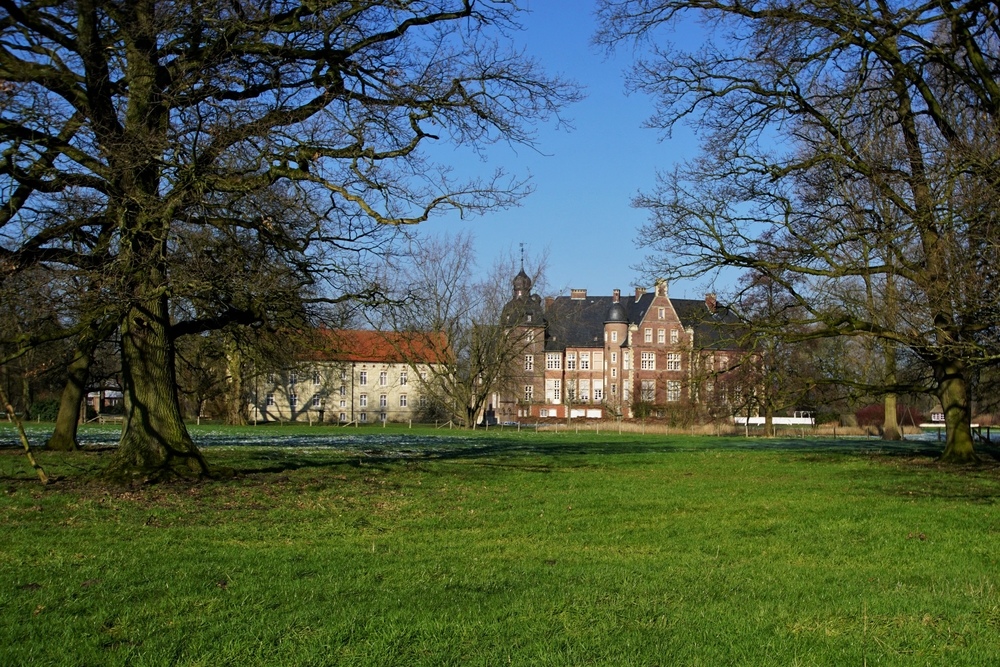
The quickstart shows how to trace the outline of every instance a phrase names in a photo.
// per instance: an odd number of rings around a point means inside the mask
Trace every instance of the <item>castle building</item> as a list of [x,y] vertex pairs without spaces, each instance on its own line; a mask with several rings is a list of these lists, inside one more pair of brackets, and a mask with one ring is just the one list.
[[735,318],[709,295],[704,300],[670,299],[666,281],[658,281],[652,291],[639,288],[624,299],[616,288],[610,296],[592,296],[582,289],[572,289],[569,295],[544,300],[531,292],[531,279],[522,271],[513,279],[513,295],[502,311],[502,326],[523,341],[524,351],[506,388],[493,397],[499,421],[520,421],[550,418],[630,418],[640,416],[663,416],[668,410],[724,399],[722,381],[737,353]]
[[441,334],[383,332],[366,330],[325,330],[318,333],[310,350],[291,368],[267,374],[258,381],[257,396],[253,409],[255,419],[266,421],[300,421],[345,423],[402,422],[417,418],[427,399],[425,382],[447,363],[447,343]]

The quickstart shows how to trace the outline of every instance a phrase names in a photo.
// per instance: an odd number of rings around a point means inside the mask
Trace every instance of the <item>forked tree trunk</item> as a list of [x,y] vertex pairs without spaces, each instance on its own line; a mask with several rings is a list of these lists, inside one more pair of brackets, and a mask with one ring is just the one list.
[[902,439],[897,417],[897,396],[894,394],[886,394],[884,398],[884,416],[882,434],[882,439],[889,441],[897,441]]
[[48,450],[69,451],[77,449],[77,428],[79,421],[81,406],[85,391],[93,356],[93,349],[89,348],[86,342],[81,342],[76,351],[73,359],[67,367],[68,378],[62,393],[54,430],[48,441],[46,446]]
[[183,420],[176,388],[174,346],[169,334],[167,299],[160,295],[130,309],[121,326],[122,371],[125,408],[123,431],[118,449],[108,471],[111,477],[157,479],[169,473],[184,475],[208,473],[207,464],[190,437]]
[[944,412],[946,431],[946,444],[941,460],[950,463],[967,463],[979,461],[974,449],[971,428],[971,412],[968,384],[961,364],[954,362],[940,362],[935,369],[935,375],[938,382],[938,396]]

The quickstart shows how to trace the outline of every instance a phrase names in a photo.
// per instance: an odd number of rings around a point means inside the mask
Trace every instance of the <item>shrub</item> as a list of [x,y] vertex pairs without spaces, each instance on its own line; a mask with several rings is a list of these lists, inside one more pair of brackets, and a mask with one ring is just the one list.
[[59,406],[59,401],[55,399],[45,399],[43,400],[35,401],[31,406],[29,411],[31,418],[49,422],[54,422],[58,414]]

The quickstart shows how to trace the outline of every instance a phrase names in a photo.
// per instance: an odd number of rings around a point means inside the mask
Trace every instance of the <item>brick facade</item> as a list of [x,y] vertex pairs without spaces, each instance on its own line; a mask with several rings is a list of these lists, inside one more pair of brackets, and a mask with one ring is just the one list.
[[514,280],[514,292],[502,315],[503,325],[515,335],[527,335],[531,342],[513,373],[517,390],[493,397],[499,421],[530,421],[547,418],[631,418],[644,411],[656,414],[670,408],[708,400],[728,362],[737,352],[733,317],[718,308],[713,295],[704,300],[670,299],[665,281],[658,282],[651,292],[640,288],[624,299],[618,289],[610,296],[589,296],[586,290],[572,289],[570,295],[547,300],[543,309],[540,297],[531,293],[531,282],[522,270]]

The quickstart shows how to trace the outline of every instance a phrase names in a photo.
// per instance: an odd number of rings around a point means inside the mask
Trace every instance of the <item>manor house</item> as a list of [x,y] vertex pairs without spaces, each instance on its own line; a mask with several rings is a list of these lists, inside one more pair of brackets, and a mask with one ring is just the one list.
[[521,421],[549,418],[610,418],[664,415],[672,409],[724,402],[727,371],[738,355],[736,318],[717,304],[713,294],[702,300],[670,299],[666,281],[657,282],[652,292],[638,287],[633,295],[623,297],[617,288],[610,296],[594,296],[581,289],[571,290],[570,295],[543,300],[531,292],[532,282],[523,270],[513,279],[513,297],[504,307],[501,324],[524,345],[510,380],[494,396],[494,410],[499,421]]

